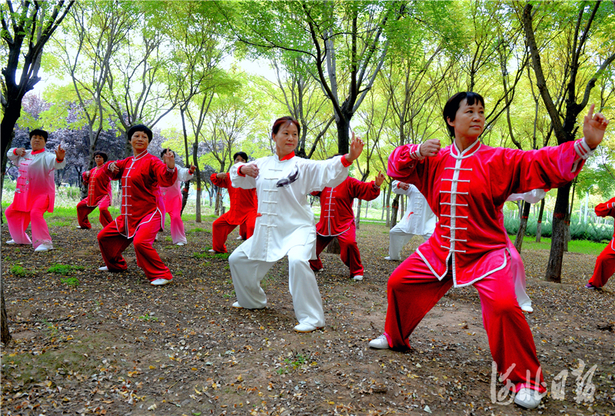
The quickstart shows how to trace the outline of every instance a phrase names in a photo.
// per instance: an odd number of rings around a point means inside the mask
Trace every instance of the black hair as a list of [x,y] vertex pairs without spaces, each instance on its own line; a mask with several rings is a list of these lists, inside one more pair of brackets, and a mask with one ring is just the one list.
[[174,151],[173,152],[170,148],[166,148],[161,151],[160,157],[163,158],[164,154],[168,151],[171,151],[174,155],[175,157],[176,155]]
[[102,151],[95,151],[93,157],[100,156],[103,158],[104,162],[107,162],[108,160],[108,156],[106,152]]
[[477,102],[480,102],[483,106],[485,106],[483,97],[479,94],[474,92],[458,92],[450,98],[445,105],[443,111],[443,117],[448,130],[451,137],[454,137],[454,128],[448,124],[448,120],[453,121],[455,120],[456,113],[460,106],[460,104],[465,98],[468,105],[473,105]]
[[146,126],[142,124],[138,124],[131,127],[130,128],[127,132],[127,136],[129,141],[131,140],[132,136],[135,132],[143,132],[147,134],[148,138],[148,144],[153,138],[153,134],[151,130]]
[[233,160],[234,162],[237,157],[237,156],[241,156],[247,163],[249,161],[248,156],[245,152],[241,151],[240,152],[236,152],[233,156]]
[[44,130],[40,129],[35,129],[31,131],[30,130],[29,136],[30,140],[34,135],[38,135],[44,138],[45,142],[47,141],[48,137],[48,132]]

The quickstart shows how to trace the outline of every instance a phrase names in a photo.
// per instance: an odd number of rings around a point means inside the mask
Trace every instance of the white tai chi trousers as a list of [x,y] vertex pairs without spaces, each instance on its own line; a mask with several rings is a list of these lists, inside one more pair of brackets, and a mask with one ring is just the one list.
[[[309,262],[314,248],[309,244],[305,246],[296,246],[290,249],[287,254],[289,262],[289,288],[293,301],[295,315],[300,324],[306,323],[319,328],[325,325],[324,314],[321,297],[314,272],[310,268]],[[266,295],[261,287],[260,283],[268,271],[276,263],[249,259],[243,248],[247,242],[235,249],[229,257],[230,269],[238,302],[243,308],[252,309],[265,308],[267,301]]]
[[[398,224],[389,231],[390,237],[389,252],[389,256],[391,260],[400,260],[401,252],[403,248],[410,240],[414,235],[406,232],[401,228]],[[427,241],[432,234],[432,232],[427,233],[422,235],[425,242]]]

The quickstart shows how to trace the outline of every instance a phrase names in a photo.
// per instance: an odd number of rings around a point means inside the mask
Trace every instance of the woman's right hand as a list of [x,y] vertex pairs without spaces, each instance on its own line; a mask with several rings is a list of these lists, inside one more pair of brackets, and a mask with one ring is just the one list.
[[245,164],[247,165],[242,165],[239,172],[245,175],[248,176],[255,178],[257,177],[259,173],[259,169],[257,165],[255,164]]
[[117,166],[115,162],[111,162],[108,166],[108,169],[113,173],[117,173],[119,171],[119,167]]
[[20,157],[24,157],[26,155],[26,151],[25,148],[17,148],[14,150],[14,154]]
[[439,153],[441,146],[439,139],[430,139],[423,142],[420,146],[420,150],[421,156],[426,157],[431,157],[435,156]]

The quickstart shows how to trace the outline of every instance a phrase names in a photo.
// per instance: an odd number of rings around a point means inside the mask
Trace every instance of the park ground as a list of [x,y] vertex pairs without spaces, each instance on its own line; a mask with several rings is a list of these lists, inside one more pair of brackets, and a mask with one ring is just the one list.
[[[173,246],[167,230],[155,247],[174,275],[174,284],[153,288],[136,265],[133,247],[124,252],[130,267],[125,273],[111,274],[97,271],[102,262],[95,238],[100,226],[93,213],[94,230],[77,230],[75,218],[51,215],[48,219],[56,248],[52,252],[36,253],[28,246],[1,246],[4,291],[13,343],[2,347],[2,415],[63,415],[67,414],[142,415],[465,415],[615,415],[615,281],[599,292],[582,288],[592,272],[597,254],[603,245],[587,246],[565,254],[561,285],[542,280],[549,255],[547,244],[526,246],[521,254],[526,265],[528,290],[536,312],[526,316],[532,330],[549,392],[538,409],[529,412],[510,403],[511,397],[493,375],[491,356],[482,322],[478,295],[474,288],[451,289],[427,315],[410,338],[413,349],[405,353],[370,349],[366,343],[382,333],[386,309],[386,281],[398,263],[383,260],[388,248],[388,233],[385,224],[362,223],[357,235],[366,272],[363,282],[350,281],[347,269],[335,254],[323,254],[324,270],[317,275],[327,321],[325,329],[306,334],[294,333],[295,319],[288,287],[286,260],[279,261],[261,283],[268,296],[268,307],[263,310],[238,310],[231,307],[235,297],[226,256],[210,254],[212,216],[199,223],[186,219],[188,246]],[[408,256],[422,240],[415,237],[403,252]],[[238,246],[237,230],[229,236],[229,251]],[[8,240],[7,228],[2,226],[2,242]]]

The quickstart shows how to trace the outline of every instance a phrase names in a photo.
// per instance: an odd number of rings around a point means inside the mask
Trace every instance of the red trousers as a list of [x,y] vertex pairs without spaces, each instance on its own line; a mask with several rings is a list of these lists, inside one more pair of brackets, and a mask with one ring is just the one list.
[[[87,198],[77,203],[77,209],[78,223],[81,228],[88,229],[92,228],[91,224],[89,221],[88,216],[96,207],[96,206],[92,207],[87,206]],[[99,211],[99,220],[104,229],[113,219],[108,209],[110,204],[110,200],[108,196],[106,196],[100,200],[97,206],[98,207]]]
[[[30,211],[22,211],[12,203],[5,211],[5,214],[10,235],[16,244],[31,244],[35,248],[42,244],[52,245],[51,237],[49,231],[48,226],[44,218],[44,214],[47,210],[49,205],[49,197],[36,198],[33,203]],[[26,233],[26,230],[31,222],[32,241]]]
[[[221,216],[212,223],[212,247],[216,252],[223,253],[229,252],[228,251],[225,243],[229,234],[237,227],[237,224],[232,224],[227,221],[230,211]],[[254,234],[255,215],[249,215],[240,226],[240,234],[244,239],[248,239]],[[242,227],[244,231],[242,235]]]
[[[510,261],[506,267],[473,284],[480,296],[484,326],[486,330],[492,356],[502,377],[512,368],[506,379],[513,383],[516,391],[524,387],[545,392],[543,379],[531,330],[517,302],[513,279],[510,273]],[[395,349],[406,349],[410,347],[408,338],[426,314],[453,285],[451,272],[440,281],[432,273],[416,251],[398,267],[389,278],[387,287],[388,305],[385,327],[385,334],[391,347]]]
[[[350,270],[350,276],[351,278],[357,275],[363,275],[364,271],[361,261],[360,253],[356,241],[356,229],[354,223],[347,231],[337,236],[340,247],[340,257],[342,261]],[[322,252],[333,239],[335,237],[325,237],[317,234],[316,249],[317,260],[310,260],[310,265],[313,270],[317,271],[323,269],[323,265],[319,256]]]
[[609,278],[615,274],[615,250],[613,250],[613,241],[611,241],[600,254],[597,258],[593,275],[589,281],[589,283],[598,288],[603,287],[608,282]]
[[157,233],[160,229],[161,220],[160,213],[156,213],[150,222],[140,225],[133,239],[129,239],[121,235],[117,230],[115,222],[108,224],[104,229],[99,232],[97,237],[104,262],[110,272],[119,272],[127,269],[127,264],[122,255],[123,251],[132,243],[134,243],[137,265],[144,271],[147,278],[151,281],[161,278],[171,280],[173,277],[168,267],[164,264],[156,251],[153,247],[153,243]]

